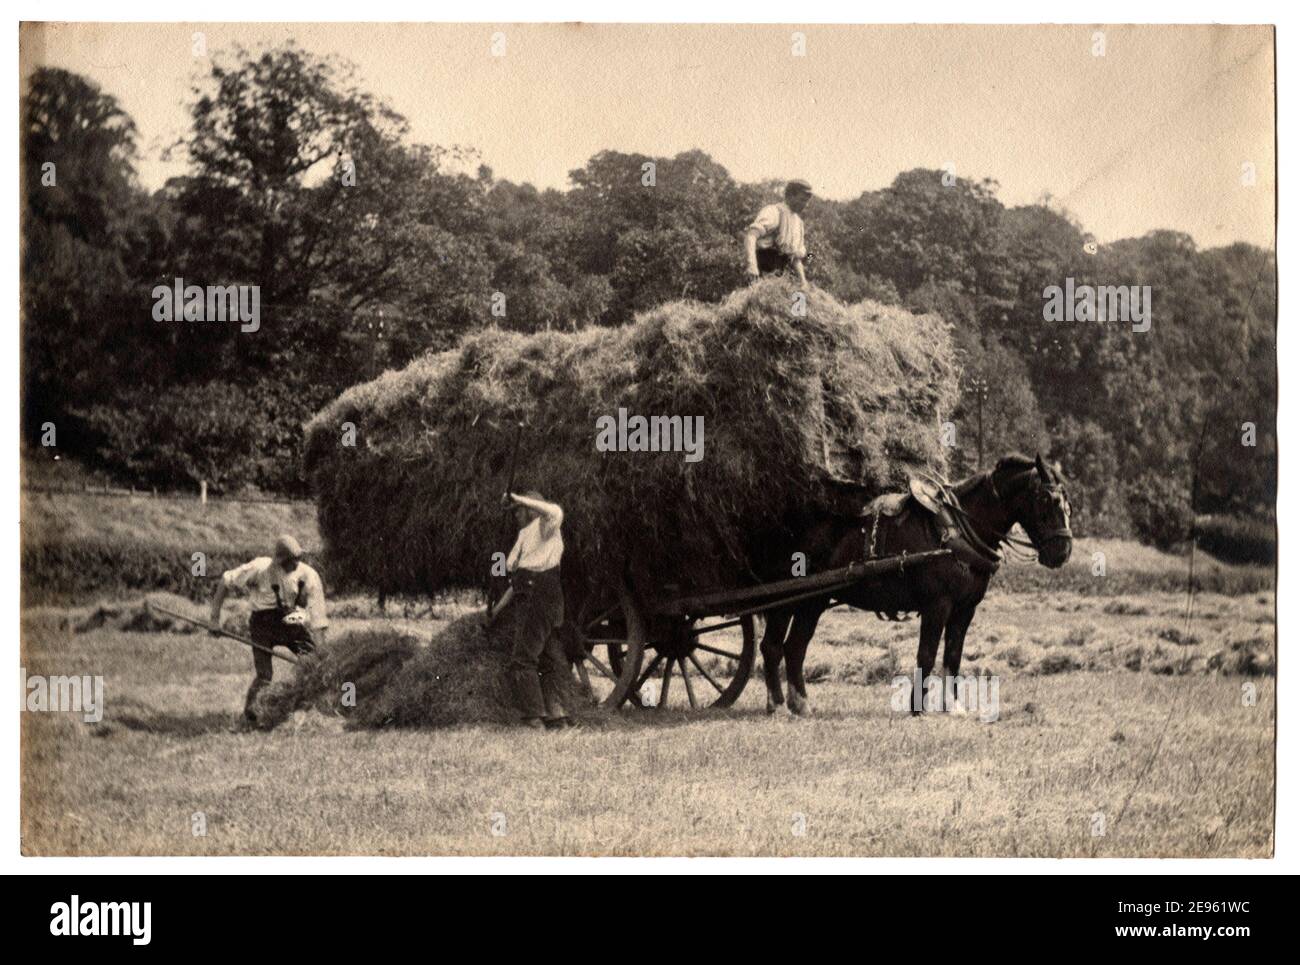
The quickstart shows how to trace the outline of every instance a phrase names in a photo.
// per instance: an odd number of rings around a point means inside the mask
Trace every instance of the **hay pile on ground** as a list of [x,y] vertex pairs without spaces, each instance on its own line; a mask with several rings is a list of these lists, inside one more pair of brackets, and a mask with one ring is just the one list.
[[[566,580],[579,565],[589,574],[616,573],[626,560],[659,578],[697,587],[733,585],[745,579],[761,550],[788,533],[813,508],[827,509],[847,487],[856,501],[898,485],[920,468],[943,469],[940,423],[956,402],[956,375],[947,328],[943,320],[873,303],[845,306],[823,291],[808,292],[806,316],[795,314],[796,292],[781,280],[768,280],[734,293],[719,305],[677,301],[646,313],[624,328],[531,335],[491,331],[470,336],[455,350],[421,358],[404,369],[352,388],[309,423],[306,464],[314,488],[333,580],[402,593],[480,584],[491,550],[507,548],[511,533],[499,506],[518,419],[529,425],[518,454],[516,489],[535,488],[565,506]],[[689,463],[682,452],[601,452],[596,447],[598,417],[618,417],[620,407],[630,416],[704,417],[703,458]],[[343,444],[347,423],[355,427],[356,446]]]
[[[194,603],[183,597],[168,593],[156,593],[145,599],[102,602],[86,609],[76,609],[69,614],[68,625],[75,633],[86,633],[106,629],[124,632],[192,634],[206,632],[202,627],[165,615],[155,608],[161,607],[203,622],[208,616],[208,609],[196,607]],[[250,609],[247,600],[233,600],[228,602],[223,612],[222,625],[225,629],[242,634],[246,634]]]
[[[389,629],[369,630],[340,634],[319,650],[317,658],[304,663],[299,670],[275,681],[260,694],[254,710],[262,727],[273,728],[301,708],[344,717],[349,728],[414,728],[476,723],[513,723],[519,720],[507,677],[509,643],[513,631],[507,618],[490,635],[481,629],[482,614],[475,612],[450,622],[426,643],[412,635]],[[565,704],[573,715],[585,710],[590,702],[571,677]],[[349,683],[356,700],[351,704],[343,699]]]

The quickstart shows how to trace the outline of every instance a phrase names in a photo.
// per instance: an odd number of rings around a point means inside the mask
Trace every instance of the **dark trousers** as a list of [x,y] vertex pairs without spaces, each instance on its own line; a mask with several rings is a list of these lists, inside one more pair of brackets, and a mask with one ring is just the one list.
[[757,264],[760,275],[779,274],[783,273],[791,267],[791,259],[776,248],[768,248],[756,250]]
[[568,672],[568,662],[557,630],[564,621],[563,596],[558,567],[542,572],[521,570],[514,573],[515,638],[509,661],[511,677],[522,718],[552,718],[566,716],[560,692],[562,683]]
[[[286,625],[283,621],[283,613],[276,610],[253,611],[250,617],[250,636],[253,642],[265,647],[283,646],[298,655],[312,654],[316,649],[310,629],[304,625]],[[255,697],[273,679],[273,659],[270,653],[262,650],[252,649],[255,678],[247,692],[244,709],[245,718],[255,719],[252,708]]]

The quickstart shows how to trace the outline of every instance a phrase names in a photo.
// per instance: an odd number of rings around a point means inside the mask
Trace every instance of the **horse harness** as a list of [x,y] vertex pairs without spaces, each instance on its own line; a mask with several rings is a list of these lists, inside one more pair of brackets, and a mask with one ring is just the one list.
[[867,507],[867,515],[870,519],[870,532],[863,526],[865,560],[881,559],[880,524],[882,517],[892,518],[900,515],[914,502],[927,511],[932,531],[939,547],[949,549],[955,557],[976,571],[992,576],[1003,562],[1002,553],[989,545],[978,535],[950,486],[931,477],[910,480],[908,492],[880,496]]
[[[977,572],[992,576],[999,568],[1004,558],[1000,549],[989,545],[976,531],[969,515],[962,506],[952,486],[939,478],[927,474],[909,480],[908,491],[879,496],[867,506],[862,527],[864,561],[882,559],[880,530],[881,519],[901,516],[914,502],[926,511],[932,534],[939,547],[949,549],[956,558]],[[1069,505],[1062,486],[1047,484],[1038,489],[1039,499],[1061,501],[1067,520],[1065,527],[1041,534],[1039,538],[1071,537],[1068,525]],[[1008,534],[997,542],[1005,546],[1012,558],[1024,562],[1038,552],[1037,544]],[[995,499],[1002,500],[991,472],[985,472],[982,481],[991,487]],[[896,622],[905,619],[905,615],[877,612],[877,618]],[[869,533],[865,522],[868,517],[870,521]]]

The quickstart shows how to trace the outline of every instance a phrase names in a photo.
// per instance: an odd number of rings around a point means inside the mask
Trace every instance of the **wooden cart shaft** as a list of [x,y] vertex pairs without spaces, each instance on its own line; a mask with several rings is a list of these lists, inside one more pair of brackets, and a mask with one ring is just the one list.
[[951,555],[949,549],[938,549],[853,563],[836,569],[801,577],[765,583],[750,587],[680,597],[654,606],[652,612],[659,615],[698,617],[755,613],[847,587],[862,580],[889,573],[901,573],[908,567]]

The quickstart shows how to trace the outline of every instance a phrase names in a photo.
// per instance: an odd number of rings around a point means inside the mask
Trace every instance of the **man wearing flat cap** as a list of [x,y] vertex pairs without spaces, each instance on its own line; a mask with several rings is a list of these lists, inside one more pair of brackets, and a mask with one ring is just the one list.
[[247,693],[239,729],[248,729],[258,723],[252,707],[256,696],[272,679],[272,659],[269,649],[280,645],[299,655],[311,654],[325,641],[328,625],[322,581],[316,570],[303,561],[303,550],[295,537],[285,534],[277,539],[271,556],[259,557],[224,573],[211,606],[210,622],[213,629],[219,628],[222,605],[230,590],[246,591],[251,599],[250,636],[253,642],[268,650],[252,650],[255,677]]
[[807,285],[804,263],[807,254],[804,239],[804,225],[801,215],[812,196],[812,189],[807,181],[796,179],[787,183],[784,192],[784,201],[764,206],[745,231],[744,238],[747,273],[751,279],[770,274],[782,274],[793,269],[802,287]]

